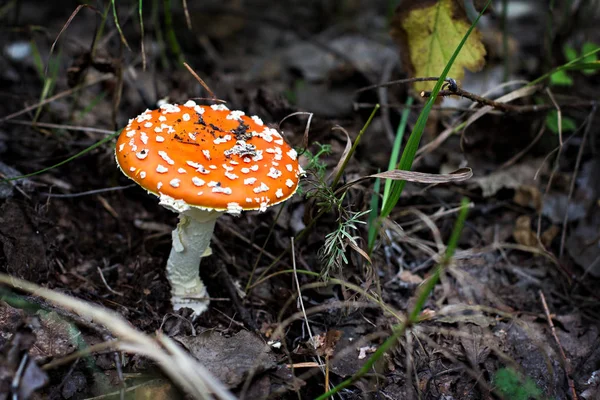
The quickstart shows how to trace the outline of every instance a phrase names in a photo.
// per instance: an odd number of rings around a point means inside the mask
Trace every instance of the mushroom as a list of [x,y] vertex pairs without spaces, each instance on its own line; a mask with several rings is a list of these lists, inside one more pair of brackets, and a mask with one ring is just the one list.
[[244,210],[264,210],[290,198],[296,191],[302,170],[298,163],[296,151],[289,146],[277,130],[264,125],[261,119],[255,116],[249,117],[241,111],[231,111],[222,104],[209,106],[198,105],[191,100],[182,105],[165,104],[156,110],[148,110],[130,121],[120,134],[116,144],[116,160],[123,173],[149,192],[159,197],[161,205],[179,214],[179,222],[172,234],[172,246],[167,263],[167,277],[171,285],[171,300],[175,311],[183,307],[192,308],[195,317],[206,310],[209,303],[206,288],[199,276],[201,257],[210,254],[209,244],[217,218],[225,212],[238,216]]

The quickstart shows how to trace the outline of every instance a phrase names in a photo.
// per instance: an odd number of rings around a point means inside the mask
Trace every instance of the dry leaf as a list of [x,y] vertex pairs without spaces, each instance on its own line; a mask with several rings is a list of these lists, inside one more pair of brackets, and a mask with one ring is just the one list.
[[525,215],[517,218],[513,232],[513,237],[517,243],[531,247],[539,247],[540,242],[544,247],[548,248],[556,236],[560,233],[560,229],[556,225],[552,225],[540,234],[540,239],[538,242],[537,234],[531,229],[531,218]]
[[493,196],[502,189],[517,189],[525,185],[535,186],[536,182],[534,178],[538,172],[545,173],[544,161],[539,159],[528,159],[518,164],[493,172],[488,175],[473,178],[471,182],[475,182],[481,188],[483,197],[489,197]]
[[534,209],[539,212],[542,208],[542,195],[540,191],[536,186],[530,185],[522,185],[516,189],[514,194],[513,201],[517,204],[524,207],[530,207]]
[[411,272],[407,270],[402,270],[404,271],[400,272],[398,276],[401,281],[413,284],[417,284],[417,285],[423,282],[423,278],[419,277],[421,276],[416,275]]
[[540,239],[543,245],[547,248],[551,246],[552,242],[556,236],[560,233],[560,229],[557,225],[552,225],[542,233]]
[[436,319],[439,322],[452,324],[457,323],[470,323],[483,327],[492,326],[495,322],[494,318],[487,316],[480,310],[476,306],[472,306],[464,304],[449,304],[440,309],[437,314]]
[[[392,23],[392,35],[400,44],[403,60],[412,73],[412,77],[424,77],[439,76],[471,25],[465,13],[458,0],[409,0],[403,2],[398,8]],[[475,29],[469,37],[454,62],[447,76],[460,81],[464,76],[464,68],[474,72],[479,70],[484,66],[486,50],[481,41],[480,33]],[[416,82],[413,88],[418,92],[425,90],[431,90],[436,82]]]
[[531,228],[531,219],[528,215],[524,215],[517,218],[513,232],[513,237],[517,243],[530,247],[537,247],[538,243],[536,234]]
[[161,379],[157,379],[155,380],[149,381],[137,387],[133,392],[133,398],[136,400],[168,400],[182,398],[178,393],[176,388],[172,384],[171,382]]
[[367,179],[378,178],[396,180],[404,180],[410,182],[434,184],[440,184],[452,182],[460,182],[469,179],[473,176],[472,168],[465,167],[448,174],[436,174],[403,170],[390,170],[383,172],[362,177],[346,184],[337,189],[337,192],[342,192],[354,185]]
[[321,337],[321,342],[317,349],[317,354],[321,356],[325,356],[329,357],[333,356],[336,346],[342,335],[342,332],[338,330],[328,330],[324,336],[320,335]]

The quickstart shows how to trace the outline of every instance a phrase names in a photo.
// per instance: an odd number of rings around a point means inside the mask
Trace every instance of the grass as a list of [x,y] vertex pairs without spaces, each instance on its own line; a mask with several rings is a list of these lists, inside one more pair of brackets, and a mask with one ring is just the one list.
[[115,5],[115,0],[111,0],[111,6],[113,13],[113,18],[122,43],[127,47],[127,49],[131,50],[123,32],[121,27],[117,13],[116,4]]
[[175,33],[173,22],[171,0],[163,0],[164,24],[165,22],[166,36],[167,42],[169,45],[171,51],[175,56],[177,60],[177,66],[182,66],[185,61],[185,58],[181,49],[179,42]]
[[536,79],[528,83],[528,86],[533,86],[544,81],[549,78],[554,74],[564,71],[571,70],[596,70],[600,69],[600,62],[596,61],[588,62],[584,62],[600,52],[600,46],[587,52],[578,57],[575,58],[568,62],[554,68],[549,71]]
[[[30,42],[35,67],[39,77],[43,84],[39,100],[41,102],[45,101],[48,97],[52,96],[58,76],[61,59],[61,52],[59,49],[57,57],[50,57],[46,65],[45,66],[38,48],[33,38]],[[33,119],[34,122],[38,120],[44,107],[40,107],[36,109]]]
[[460,212],[456,222],[451,236],[448,242],[444,256],[432,275],[421,287],[415,303],[411,311],[405,321],[395,326],[392,333],[367,361],[359,370],[359,371],[352,376],[317,398],[317,400],[324,400],[332,396],[347,387],[351,385],[370,371],[377,361],[381,359],[385,353],[395,346],[399,338],[413,325],[418,323],[420,314],[426,301],[430,295],[438,281],[442,270],[450,264],[455,251],[467,216],[469,200],[463,199]]
[[120,130],[109,135],[92,145],[75,154],[60,162],[45,168],[35,171],[31,173],[19,176],[7,178],[0,181],[1,182],[7,182],[14,181],[31,177],[45,173],[69,163],[74,160],[105,144],[111,141],[120,134]]
[[[360,369],[352,376],[317,398],[317,400],[325,400],[352,384],[369,372],[376,362],[382,358],[384,354],[394,346],[407,329],[418,322],[420,314],[426,301],[439,279],[441,271],[450,263],[455,250],[466,219],[469,201],[463,198],[459,215],[442,260],[432,275],[421,287],[414,306],[405,321],[394,327],[392,333]],[[400,161],[396,163],[406,124],[408,106],[406,109],[398,129],[390,160],[391,164],[402,170],[410,170],[416,154],[429,114],[444,83],[450,68],[479,20],[492,1],[488,1],[463,38],[461,42],[454,52],[435,85],[431,95],[421,113],[412,131],[406,146],[402,154]],[[369,250],[373,249],[375,241],[373,231],[378,231],[379,219],[388,217],[398,202],[406,183],[404,180],[394,180],[384,190],[383,204],[379,218],[370,218],[376,226],[370,225],[369,230]],[[335,187],[347,162],[346,160],[333,182],[332,186]],[[355,148],[362,135],[360,133],[353,147]],[[338,251],[345,251],[344,247],[340,245]],[[336,253],[330,249],[329,253]],[[334,233],[332,237],[338,237]]]
[[[371,213],[369,218],[368,231],[368,254],[371,254],[375,246],[379,231],[380,224],[379,213],[379,190],[380,180],[378,177],[375,183],[373,197],[371,201]],[[402,113],[401,120],[398,126],[395,139],[392,147],[392,151],[388,166],[388,170],[392,170],[399,167],[398,160],[403,139],[406,128],[411,105],[413,104],[413,98],[409,96],[406,101],[406,106]],[[392,180],[386,179],[384,189],[382,203],[386,204],[388,201],[392,187]]]

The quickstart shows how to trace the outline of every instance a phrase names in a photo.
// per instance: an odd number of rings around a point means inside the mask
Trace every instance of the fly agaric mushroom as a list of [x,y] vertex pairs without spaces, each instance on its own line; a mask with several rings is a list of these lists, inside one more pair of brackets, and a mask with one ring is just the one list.
[[216,220],[223,212],[238,215],[244,210],[264,211],[269,207],[287,200],[295,193],[302,170],[298,163],[296,151],[290,147],[276,129],[266,127],[258,116],[248,117],[241,111],[230,111],[223,105],[201,106],[190,100],[182,105],[165,104],[156,110],[148,110],[130,121],[116,142],[116,160],[122,172],[149,192],[159,197],[161,205],[179,214],[179,222],[172,234],[172,247],[167,264],[167,276],[171,285],[172,303],[175,310],[185,307],[191,308],[196,316],[206,310],[209,304],[206,289],[199,276],[200,258],[210,251],[209,246]]

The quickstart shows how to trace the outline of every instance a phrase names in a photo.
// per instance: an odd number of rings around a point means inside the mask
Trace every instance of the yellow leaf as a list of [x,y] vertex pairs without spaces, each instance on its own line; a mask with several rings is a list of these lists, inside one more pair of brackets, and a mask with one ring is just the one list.
[[[392,36],[399,41],[403,59],[413,77],[424,77],[439,76],[471,25],[465,14],[464,9],[457,4],[459,0],[408,0],[401,3],[392,22]],[[464,68],[474,71],[480,70],[484,64],[485,49],[483,45],[478,31],[474,30],[467,40],[454,62],[447,77],[453,78],[459,81],[464,77]],[[416,91],[431,90],[436,82],[417,82],[413,85]]]

